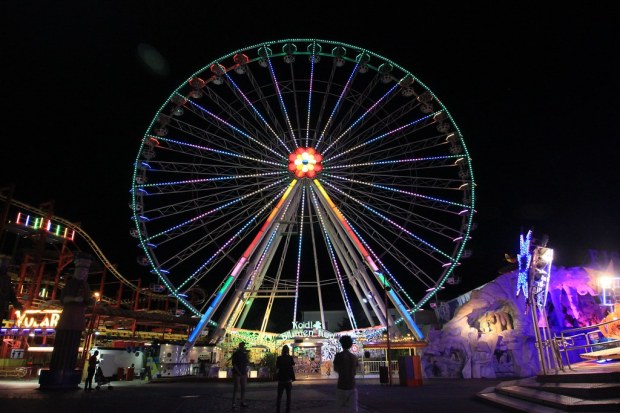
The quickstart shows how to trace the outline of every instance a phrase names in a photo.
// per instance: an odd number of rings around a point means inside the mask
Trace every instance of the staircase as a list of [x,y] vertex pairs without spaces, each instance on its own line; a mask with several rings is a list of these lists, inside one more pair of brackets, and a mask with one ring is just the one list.
[[529,378],[504,382],[495,387],[488,388],[478,393],[476,397],[481,400],[513,411],[539,413],[579,412],[620,412],[620,363],[610,363],[605,366],[590,362],[574,365],[572,369],[554,374],[540,375]]

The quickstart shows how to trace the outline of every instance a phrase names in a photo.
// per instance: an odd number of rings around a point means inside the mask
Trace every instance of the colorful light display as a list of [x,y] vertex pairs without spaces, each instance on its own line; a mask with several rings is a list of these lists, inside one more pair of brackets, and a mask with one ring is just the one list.
[[289,171],[293,172],[298,178],[302,178],[306,177],[310,178],[314,178],[318,172],[322,171],[322,155],[316,152],[314,148],[304,148],[300,147],[294,152],[289,155]]
[[53,236],[70,240],[74,240],[75,235],[75,231],[56,223],[54,223],[49,219],[41,217],[32,216],[19,212],[16,217],[15,224],[35,230],[43,230]]
[[530,244],[533,231],[529,230],[524,239],[523,234],[520,235],[520,249],[517,257],[518,267],[518,279],[516,293],[517,297],[522,291],[525,298],[528,298],[528,275],[531,259]]

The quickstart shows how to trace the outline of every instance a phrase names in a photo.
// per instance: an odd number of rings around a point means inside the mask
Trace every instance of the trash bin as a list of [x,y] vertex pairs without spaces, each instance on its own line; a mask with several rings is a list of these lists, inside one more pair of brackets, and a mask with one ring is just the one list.
[[401,386],[405,386],[416,387],[422,385],[422,377],[421,368],[420,357],[416,355],[417,356],[400,356],[398,361],[399,369],[399,381]]
[[125,369],[123,368],[118,368],[117,371],[117,380],[125,380]]
[[127,367],[126,380],[129,381],[133,381],[135,372],[134,367],[129,367],[128,369]]
[[389,384],[388,369],[388,367],[386,366],[379,366],[379,372],[380,384]]

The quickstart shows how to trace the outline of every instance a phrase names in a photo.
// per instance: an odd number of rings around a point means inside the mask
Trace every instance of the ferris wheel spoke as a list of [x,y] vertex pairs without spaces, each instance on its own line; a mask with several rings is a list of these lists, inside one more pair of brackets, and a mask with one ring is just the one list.
[[[183,288],[188,282],[195,279],[193,286],[209,273],[210,268],[210,264],[216,264],[227,255],[228,251],[244,240],[250,230],[260,224],[262,217],[268,213],[270,208],[280,197],[282,193],[278,196],[274,197],[271,202],[266,203],[257,201],[250,205],[231,212],[221,219],[217,220],[220,222],[219,227],[213,226],[213,231],[194,242],[189,247],[170,258],[174,260],[175,264],[165,263],[161,265],[170,264],[171,269],[182,263],[186,260],[198,256],[204,256],[203,252],[205,248],[214,243],[221,245],[214,254],[204,261],[199,263],[196,269],[192,271],[190,276],[179,287],[179,289]],[[257,207],[257,211],[254,215],[249,212],[253,207]],[[178,234],[181,236],[186,234]]]
[[[264,118],[258,111],[228,73],[226,73],[226,83],[232,92],[230,95],[234,97],[232,99],[239,101],[244,105],[240,108],[235,107],[224,97],[221,96],[214,87],[205,88],[206,95],[215,105],[229,119],[234,119],[238,129],[245,131],[256,140],[266,144],[270,141],[270,135],[274,135],[278,138],[277,134],[271,128]],[[205,113],[197,110],[203,106],[196,102],[195,111],[196,115],[200,117],[205,117]],[[204,120],[211,123],[216,118],[208,117]],[[253,111],[247,111],[247,104]],[[240,143],[247,143],[243,140],[239,140]],[[232,135],[236,139],[237,135]],[[248,138],[244,135],[243,139]],[[220,122],[215,124],[219,126]],[[229,132],[225,129],[225,133]]]
[[[359,201],[364,201],[374,205],[375,202],[382,201],[397,206],[402,204],[403,212],[410,211],[411,199],[416,199],[416,209],[424,208],[427,214],[432,212],[449,214],[455,216],[461,216],[468,209],[468,205],[464,204],[459,197],[461,190],[457,187],[462,182],[450,180],[439,185],[437,180],[431,180],[425,185],[416,185],[416,192],[401,188],[409,188],[411,184],[397,182],[375,183],[359,179],[349,179],[345,176],[326,174],[322,178],[331,185],[343,192],[355,193]],[[368,178],[364,176],[354,175],[358,178]],[[376,174],[371,177],[376,178]]]
[[[408,251],[416,251],[426,256],[435,268],[440,267],[444,264],[445,260],[443,261],[438,257],[436,255],[436,250],[429,248],[418,240],[409,237],[402,239],[400,239],[398,244],[400,249],[405,249]],[[384,224],[381,220],[371,219],[363,215],[363,211],[355,210],[346,210],[347,215],[352,223],[357,225],[361,228],[370,228],[370,226],[380,226]],[[376,236],[372,240],[377,240],[377,238],[381,238],[389,243],[384,245],[396,245],[394,239],[402,238],[407,233],[393,226],[391,226],[383,230],[386,235]],[[376,232],[376,230],[372,230],[372,232]],[[392,242],[388,240],[392,238]]]
[[297,137],[293,129],[287,108],[283,98],[282,93],[271,59],[267,53],[265,59],[271,78],[273,86],[276,92],[280,108],[290,135],[290,139],[295,147],[299,146]]
[[[373,210],[377,212],[376,221],[379,226],[386,215],[390,217],[398,222],[398,228],[404,227],[419,234],[425,233],[429,236],[437,237],[437,243],[451,242],[463,234],[459,231],[455,231],[452,227],[447,225],[440,221],[432,219],[431,217],[408,211],[403,208],[388,201],[384,202],[379,202],[375,200],[373,204]],[[395,233],[400,234],[400,230],[393,229]]]
[[276,182],[235,199],[198,214],[163,230],[151,236],[144,239],[146,241],[151,241],[161,236],[165,235],[170,236],[171,234],[184,228],[200,227],[202,225],[199,221],[219,211],[228,207],[232,204],[239,203],[244,199],[252,197],[261,192],[266,191],[275,186],[278,183]]
[[[205,142],[211,145],[217,145],[224,151],[235,151],[242,148],[253,151],[258,154],[257,149],[262,145],[262,150],[273,150],[259,140],[255,136],[260,137],[260,130],[244,121],[245,119],[234,112],[222,111],[222,115],[235,120],[235,124],[240,123],[238,127],[210,111],[206,111],[201,104],[194,100],[184,100],[183,109],[163,118],[159,121],[162,126],[155,130],[155,137],[167,137],[172,131],[176,136],[177,140],[183,139],[201,146]],[[274,152],[277,157],[285,156]],[[216,96],[211,96],[213,100],[217,101]],[[255,146],[247,144],[254,141]]]
[[[285,155],[277,151],[270,146],[257,139],[246,131],[236,126],[231,122],[211,112],[205,108],[201,106],[196,103],[191,102],[193,106],[200,110],[204,115],[217,121],[221,124],[250,141],[256,144],[275,155],[277,158],[281,158],[285,157]],[[220,130],[225,130],[227,129],[221,126]],[[239,119],[235,118],[234,120],[235,124]],[[251,146],[247,146],[248,148]]]
[[[244,106],[249,112],[250,116],[252,116],[255,122],[261,125],[267,134],[263,135],[264,142],[268,142],[270,136],[276,139],[283,147],[288,154],[292,151],[282,139],[283,134],[276,132],[272,126],[269,123],[265,117],[242,89],[228,73],[225,73],[227,83],[236,96],[243,102]],[[236,115],[241,117],[241,112],[237,112]]]
[[[357,64],[353,66],[349,75],[346,79],[346,83],[342,87],[336,101],[334,104],[326,122],[322,129],[316,144],[315,145],[317,149],[323,150],[321,146],[325,137],[328,136],[329,129],[334,126],[334,122],[339,112],[343,107],[343,103],[348,94],[351,90],[351,84],[354,80],[358,72],[358,66]],[[336,87],[333,81],[334,73],[332,72],[328,83],[327,92],[330,92],[332,87]],[[326,107],[326,101],[330,93],[324,93],[324,102],[322,107]],[[338,60],[334,58],[333,71],[338,66]],[[320,126],[320,123],[316,124]]]
[[[416,241],[416,245],[418,245],[418,250],[423,248],[429,252],[434,252],[446,258],[451,258],[449,254],[432,244],[432,242],[424,239],[409,229],[404,227],[393,219],[381,213],[382,212],[340,190],[326,183],[330,187],[338,192],[338,194],[362,207],[365,212],[370,212],[379,219],[389,223],[391,228],[399,234],[406,234],[411,239]],[[349,204],[342,202],[341,208],[347,209]],[[434,256],[436,254],[430,254]]]
[[372,105],[361,114],[341,133],[332,141],[328,145],[323,151],[324,154],[326,154],[344,137],[348,134],[359,124],[363,124],[363,120],[385,99],[398,87],[395,85],[391,88]]
[[196,158],[203,159],[205,163],[210,162],[234,162],[238,165],[243,165],[243,161],[255,159],[266,164],[278,165],[277,160],[283,156],[278,153],[274,160],[274,153],[269,153],[264,147],[260,148],[255,145],[248,145],[247,136],[242,136],[221,128],[216,131],[223,132],[218,135],[199,127],[177,120],[174,127],[168,127],[165,136],[152,136],[152,140],[157,143],[153,147],[154,155],[165,152],[177,154],[181,157],[186,157],[196,164]]
[[[375,136],[363,142],[348,146],[334,155],[325,159],[325,163],[330,163],[341,157],[350,154],[346,159],[348,163],[360,158],[367,160],[371,154],[371,159],[393,153],[395,148],[399,148],[401,157],[403,152],[412,156],[415,152],[427,151],[431,148],[442,145],[446,142],[439,137],[432,137],[424,139],[417,139],[414,141],[406,141],[407,136],[413,133],[419,132],[431,125],[428,121],[432,115],[427,115],[406,124],[393,128],[388,131]],[[371,150],[370,155],[367,151]]]
[[[261,188],[266,187],[276,188],[278,183],[288,179],[280,176],[270,176],[270,174],[259,174],[248,176],[245,180],[241,177],[233,177],[209,182],[219,184],[208,187],[204,186],[205,182],[201,185],[193,184],[189,187],[184,184],[163,183],[157,184],[141,185],[136,187],[144,191],[149,195],[143,195],[154,201],[149,203],[149,207],[142,209],[141,219],[155,222],[159,220],[165,220],[197,211],[207,209],[217,209],[220,205],[228,203],[238,198],[240,193],[246,194],[250,191],[260,191],[254,194],[261,194]],[[187,192],[196,193],[195,197],[182,201],[178,201],[178,197]],[[147,192],[156,187],[160,192]],[[271,179],[260,181],[256,181],[259,177]],[[247,179],[253,179],[252,183]],[[243,184],[244,180],[248,184]]]
[[[411,248],[403,248],[402,244],[397,243],[397,238],[393,237],[389,237],[384,233],[377,231],[376,226],[368,225],[368,221],[360,221],[350,223],[355,232],[363,239],[360,230],[367,234],[369,238],[374,240],[376,244],[381,246],[382,250],[382,258],[379,257],[368,244],[364,240],[364,243],[372,253],[375,260],[383,271],[391,278],[393,283],[398,285],[407,299],[409,303],[415,306],[415,301],[404,289],[390,271],[390,267],[396,267],[400,269],[399,275],[399,279],[407,283],[409,282],[409,277],[417,279],[424,291],[434,286],[436,282],[429,272],[412,260]],[[392,263],[383,262],[385,259]],[[417,293],[417,291],[412,292]]]

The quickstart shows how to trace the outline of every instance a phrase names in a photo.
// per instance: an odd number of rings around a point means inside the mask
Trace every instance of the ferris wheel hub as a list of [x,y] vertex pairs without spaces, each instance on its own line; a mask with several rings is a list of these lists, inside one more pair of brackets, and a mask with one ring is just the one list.
[[295,174],[299,178],[314,178],[318,172],[322,171],[322,155],[315,150],[314,148],[310,147],[307,148],[299,147],[294,152],[289,155],[289,170]]

